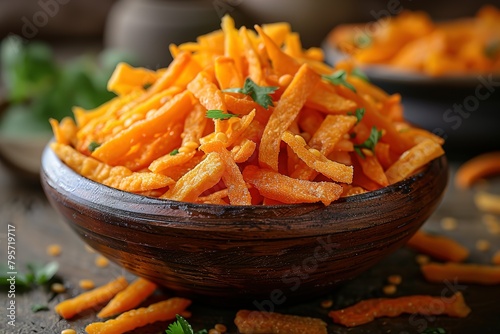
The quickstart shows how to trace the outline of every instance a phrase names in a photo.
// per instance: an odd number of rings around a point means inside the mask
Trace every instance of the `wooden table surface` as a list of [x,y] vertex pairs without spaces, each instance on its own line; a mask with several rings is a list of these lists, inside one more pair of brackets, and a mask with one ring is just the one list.
[[[359,277],[331,291],[325,291],[324,295],[301,303],[287,303],[274,310],[279,312],[323,318],[329,325],[329,333],[419,333],[428,328],[443,328],[448,333],[500,333],[500,286],[483,286],[450,282],[431,284],[424,280],[415,261],[415,252],[407,248],[402,248]],[[0,240],[2,260],[6,264],[6,244],[7,225],[15,226],[16,269],[20,272],[25,270],[26,263],[46,263],[55,260],[61,265],[56,277],[67,287],[67,292],[55,295],[42,286],[24,292],[17,290],[15,296],[16,313],[15,327],[8,325],[5,315],[8,291],[1,291],[0,333],[58,333],[67,328],[72,328],[82,334],[86,325],[96,320],[96,310],[90,310],[68,321],[62,319],[52,310],[57,303],[81,292],[77,282],[82,279],[91,279],[99,286],[124,273],[118,266],[111,264],[103,269],[93,263],[98,255],[87,251],[83,243],[49,205],[39,185],[20,182],[0,163]],[[364,298],[384,296],[382,289],[390,274],[400,274],[403,280],[394,296],[424,294],[449,296],[451,290],[461,291],[473,312],[466,319],[456,319],[443,316],[434,317],[414,315],[404,315],[397,318],[381,318],[369,324],[350,329],[335,324],[327,317],[328,310],[320,306],[321,300],[333,299],[333,308],[345,307]],[[500,235],[491,235],[483,221],[483,214],[475,206],[473,200],[474,191],[457,191],[450,182],[442,204],[425,225],[425,229],[454,237],[472,250],[469,262],[489,263],[494,252],[500,248]],[[212,328],[217,323],[224,323],[232,334],[237,332],[232,320],[238,308],[268,307],[264,300],[256,300],[254,305],[225,305],[223,300],[218,306],[206,305],[203,300],[194,300],[190,310],[192,314],[191,322],[195,330]],[[169,323],[160,323],[134,331],[134,333],[163,333]],[[457,230],[445,231],[440,224],[442,217],[455,217],[458,221]],[[49,244],[60,244],[62,252],[57,258],[47,254],[46,249]],[[475,244],[478,239],[487,239],[493,246],[487,251],[475,250]],[[144,304],[175,294],[168,291],[159,291]],[[49,306],[49,310],[34,313],[31,309],[32,304],[44,304]],[[489,186],[491,191],[500,193],[500,179],[494,179]],[[452,164],[452,177],[456,164]],[[134,277],[125,273],[131,281]]]

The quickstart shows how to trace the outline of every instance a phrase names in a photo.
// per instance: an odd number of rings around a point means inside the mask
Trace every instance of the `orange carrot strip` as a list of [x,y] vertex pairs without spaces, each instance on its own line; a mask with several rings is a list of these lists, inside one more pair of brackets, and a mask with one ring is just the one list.
[[366,154],[364,158],[355,153],[355,155],[362,168],[364,174],[370,179],[374,181],[378,184],[384,187],[389,184],[387,177],[385,174],[383,169],[376,156],[372,155],[367,155]]
[[476,206],[479,210],[483,212],[487,212],[495,214],[500,214],[500,195],[494,194],[484,191],[480,191],[474,194],[474,202]]
[[386,171],[387,178],[390,184],[392,184],[402,180],[408,177],[417,170],[436,158],[444,154],[442,146],[429,139],[427,139],[413,147],[401,155],[399,159]]
[[165,72],[159,77],[147,91],[147,93],[143,96],[142,101],[157,93],[173,85],[173,84],[178,78],[184,70],[191,60],[191,55],[187,52],[181,52],[169,65]]
[[206,153],[215,152],[220,156],[224,164],[225,172],[222,176],[222,179],[228,190],[228,194],[231,205],[251,205],[251,197],[240,170],[238,166],[232,157],[231,153],[225,148],[225,144],[223,142],[216,140],[217,141],[212,141],[202,145],[200,149]]
[[225,105],[223,93],[219,89],[211,80],[209,76],[206,72],[200,72],[193,81],[189,83],[187,87],[200,102],[207,110],[218,110],[227,111],[226,105]]
[[244,27],[241,27],[239,33],[243,46],[244,51],[244,55],[247,61],[248,65],[248,77],[253,81],[259,85],[263,85],[263,74],[260,60],[258,55],[252,43],[248,34],[248,30]]
[[261,169],[252,165],[248,165],[243,171],[243,176],[244,180],[252,185],[259,190],[260,194],[265,197],[289,204],[298,203],[308,203],[321,202],[327,205],[339,198],[343,190],[341,186],[332,182],[314,182],[295,179],[271,170]]
[[295,59],[283,52],[277,44],[266,34],[262,28],[257,25],[254,28],[262,39],[268,56],[271,60],[273,69],[275,70],[278,75],[282,75],[286,74],[295,75],[301,66]]
[[469,188],[480,179],[496,174],[500,174],[500,151],[495,152],[483,153],[471,159],[459,166],[454,179],[457,188],[464,189]]
[[106,318],[131,310],[137,306],[156,290],[157,286],[156,284],[143,278],[137,278],[137,279],[116,295],[109,302],[97,315],[100,318]]
[[264,130],[259,148],[259,161],[261,165],[272,169],[278,171],[278,159],[280,142],[283,134],[296,118],[304,104],[306,99],[314,89],[315,86],[320,79],[319,75],[312,71],[307,65],[303,65],[299,70],[290,84],[285,90],[273,112]]
[[237,68],[239,73],[242,73],[242,56],[241,49],[242,51],[241,43],[239,38],[238,31],[235,27],[235,23],[233,19],[229,15],[225,15],[222,19],[221,26],[224,33],[224,55],[234,60],[236,68]]
[[152,117],[145,119],[134,124],[130,127],[116,135],[112,138],[101,145],[92,154],[92,156],[111,165],[122,156],[128,152],[131,146],[144,141],[148,138],[151,138],[165,130],[171,124],[173,124],[183,119],[192,108],[192,95],[186,91],[177,95],[160,108]]
[[156,303],[144,308],[134,309],[121,314],[121,315],[114,319],[107,320],[106,322],[97,322],[87,325],[85,329],[88,334],[124,333],[149,324],[160,321],[166,321],[175,319],[176,315],[182,313],[191,304],[191,300],[175,297],[167,300]]
[[126,288],[129,285],[124,277],[120,276],[114,280],[104,285],[83,293],[73,298],[61,302],[55,306],[55,311],[65,319],[69,319],[83,311],[97,306],[112,299],[116,294]]
[[500,250],[499,250],[497,251],[496,251],[492,258],[492,263],[496,265],[500,265]]
[[347,327],[353,327],[368,323],[379,317],[396,317],[404,313],[412,314],[433,315],[445,315],[463,318],[467,316],[471,310],[466,304],[462,294],[459,292],[448,298],[440,296],[413,295],[389,299],[390,298],[381,298],[364,300],[352,306],[340,310],[330,311],[329,315],[335,323],[341,324]]
[[[241,163],[245,162],[252,156],[255,151],[256,147],[256,143],[251,140],[247,139],[244,139],[238,146],[238,147],[235,146],[231,152],[233,154],[233,158],[236,163]],[[236,150],[234,149],[237,148]]]
[[293,315],[289,315],[272,312],[266,312],[243,310],[238,311],[234,320],[239,332],[243,334],[270,334],[274,333],[301,334],[305,333],[312,334],[327,334],[327,324],[320,319]]
[[454,240],[444,236],[432,235],[420,230],[411,237],[411,238],[407,243],[408,246],[418,251],[440,260],[456,262],[463,262],[469,255],[469,250]]
[[123,166],[117,166],[113,167],[100,162],[91,157],[88,157],[73,149],[72,147],[54,142],[50,146],[60,159],[68,165],[72,169],[81,175],[95,181],[111,187],[126,191],[136,192],[145,191],[162,188],[172,184],[173,180],[165,175],[152,173],[133,172],[129,169]]
[[421,266],[421,271],[427,281],[434,282],[438,282],[440,283],[446,280],[465,283],[487,285],[493,285],[500,284],[500,266],[479,264],[459,263],[448,262],[443,264],[439,263],[429,263]]
[[358,106],[356,102],[346,98],[342,96],[337,93],[336,89],[329,84],[322,81],[318,86],[308,98],[306,102],[306,106],[329,114],[343,114],[354,111]]
[[77,131],[78,131],[77,126],[71,117],[64,117],[60,122],[52,118],[48,120],[52,128],[56,142],[68,145],[76,135]]
[[295,154],[311,168],[335,181],[345,183],[352,183],[353,174],[353,170],[352,166],[348,166],[332,161],[327,158],[319,151],[315,150],[316,154],[306,148],[302,141],[297,139],[291,132],[285,131],[282,136],[283,141],[287,143],[291,147]]
[[107,84],[107,90],[114,92],[118,95],[124,95],[129,93],[133,90],[138,88],[142,88],[146,85],[150,85],[154,83],[157,79],[157,73],[151,70],[144,68],[135,68],[126,63],[120,62],[116,67],[112,75]]
[[230,88],[239,88],[243,87],[243,79],[241,74],[236,67],[235,62],[232,58],[224,57],[222,56],[215,59],[215,76],[217,80],[220,89],[222,90]]
[[160,197],[179,201],[194,202],[200,194],[201,194],[206,190],[211,188],[219,182],[225,170],[224,162],[218,153],[209,153],[206,158],[185,174],[163,195]]

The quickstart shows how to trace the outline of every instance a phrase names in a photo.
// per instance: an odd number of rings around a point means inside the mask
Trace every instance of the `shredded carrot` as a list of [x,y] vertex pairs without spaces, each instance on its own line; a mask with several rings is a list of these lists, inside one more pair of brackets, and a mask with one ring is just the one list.
[[[75,120],[50,121],[56,141],[52,148],[62,161],[83,176],[112,187],[142,195],[180,201],[238,205],[258,205],[321,202],[327,205],[343,194],[349,196],[379,189],[405,179],[442,154],[443,139],[404,121],[400,94],[389,94],[373,84],[358,78],[353,64],[342,62],[334,66],[326,65],[321,48],[303,48],[298,32],[292,32],[289,23],[278,23],[255,26],[255,30],[235,26],[235,22],[228,14],[221,20],[221,29],[198,37],[196,41],[168,47],[174,59],[167,67],[154,70],[133,67],[124,63],[118,65],[108,83],[108,88],[119,95],[91,111],[76,106],[73,110]],[[210,195],[226,190],[227,196]]]
[[395,298],[381,298],[364,300],[352,306],[342,309],[329,312],[329,315],[335,323],[341,324],[347,327],[354,327],[368,323],[379,317],[396,317],[404,313],[428,315],[445,315],[462,318],[466,317],[472,311],[466,304],[462,294],[459,292],[448,298],[440,296],[414,295]]
[[418,230],[407,243],[408,246],[420,252],[428,255],[440,260],[456,262],[463,262],[469,255],[469,250],[465,247],[454,240],[444,236],[430,234],[420,230]]
[[120,276],[107,284],[81,294],[75,297],[61,302],[55,306],[55,311],[65,319],[69,319],[83,311],[97,306],[112,299],[116,294],[124,289],[128,286],[128,283],[124,277]]
[[234,322],[238,329],[239,333],[245,334],[270,334],[274,333],[301,334],[305,333],[312,334],[327,334],[327,324],[321,319],[276,313],[244,310],[241,310],[237,312]]
[[111,300],[98,314],[98,318],[107,318],[124,312],[132,309],[139,305],[144,300],[156,290],[157,286],[156,284],[143,278],[137,278],[137,279],[116,295]]
[[144,326],[155,322],[171,320],[175,319],[176,315],[181,313],[191,304],[191,300],[175,297],[148,306],[148,307],[130,310],[121,314],[116,318],[108,320],[105,322],[95,322],[87,325],[85,329],[88,334],[124,333]]
[[458,280],[458,282],[475,284],[490,285],[500,284],[500,267],[496,266],[479,264],[459,263],[453,263],[449,262],[444,264],[436,263],[430,263],[421,266],[421,270],[427,281],[434,282],[442,282],[445,280]]
[[467,161],[459,166],[454,178],[455,184],[459,189],[465,189],[470,187],[480,179],[496,174],[500,174],[500,152],[492,152],[479,155]]

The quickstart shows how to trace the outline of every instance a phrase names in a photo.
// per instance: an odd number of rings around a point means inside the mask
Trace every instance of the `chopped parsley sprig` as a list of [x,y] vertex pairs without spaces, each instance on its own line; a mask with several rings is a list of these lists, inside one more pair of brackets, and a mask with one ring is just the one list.
[[212,109],[214,110],[207,110],[206,115],[207,118],[215,119],[219,119],[224,120],[234,117],[238,117],[238,115],[233,114],[224,112],[224,111],[216,109]]
[[278,88],[274,86],[260,86],[253,81],[249,77],[245,81],[243,88],[231,88],[223,90],[223,92],[227,92],[240,93],[248,95],[257,103],[266,109],[273,105],[273,101],[270,95],[274,93]]
[[362,149],[367,149],[373,152],[374,152],[375,148],[376,145],[381,138],[382,136],[382,131],[377,129],[374,125],[371,130],[369,138],[366,141],[361,144],[354,145],[354,149],[357,154],[363,158],[365,158],[365,156],[363,152],[362,153]]
[[338,70],[333,73],[329,75],[322,75],[322,78],[335,85],[342,85],[346,87],[356,93],[356,89],[351,83],[347,82],[347,72],[344,70]]
[[176,315],[176,319],[177,319],[174,323],[170,324],[166,331],[164,332],[167,334],[205,334],[209,333],[205,329],[195,332],[193,330],[191,325],[182,316],[178,315]]

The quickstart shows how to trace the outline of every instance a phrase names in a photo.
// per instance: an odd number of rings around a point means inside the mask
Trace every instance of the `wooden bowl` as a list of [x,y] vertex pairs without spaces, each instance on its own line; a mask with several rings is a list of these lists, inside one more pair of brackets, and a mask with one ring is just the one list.
[[92,181],[77,174],[60,161],[50,148],[46,148],[42,157],[41,182],[48,198],[77,234],[90,246],[134,274],[147,278],[182,295],[198,296],[240,300],[250,299],[276,302],[290,299],[325,294],[335,285],[355,277],[404,244],[422,225],[438,205],[446,187],[448,178],[447,160],[444,156],[433,161],[421,172],[401,182],[379,190],[338,200],[330,205],[314,204],[263,206],[226,206],[186,203],[147,197],[120,191]]

